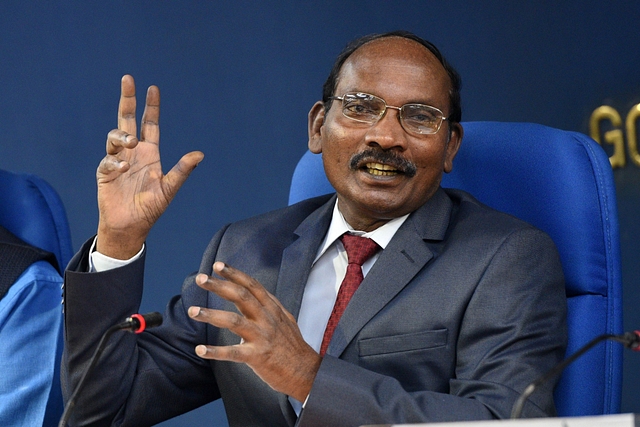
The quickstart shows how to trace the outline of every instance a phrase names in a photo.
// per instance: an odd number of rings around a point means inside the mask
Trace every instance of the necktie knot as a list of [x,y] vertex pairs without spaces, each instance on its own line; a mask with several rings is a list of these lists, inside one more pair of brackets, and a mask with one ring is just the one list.
[[346,250],[349,264],[355,264],[360,266],[375,254],[379,247],[372,239],[350,234],[343,234],[340,238]]

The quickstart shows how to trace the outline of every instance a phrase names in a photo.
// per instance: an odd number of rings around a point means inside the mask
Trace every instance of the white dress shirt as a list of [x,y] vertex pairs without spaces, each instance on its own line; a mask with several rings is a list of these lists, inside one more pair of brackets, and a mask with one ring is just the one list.
[[[348,264],[347,252],[339,238],[346,232],[364,237],[371,238],[384,250],[398,229],[406,219],[408,215],[393,219],[371,232],[366,232],[355,230],[348,224],[340,211],[337,202],[334,206],[331,222],[327,233],[317,252],[304,292],[298,318],[298,325],[305,341],[319,353],[325,329],[334,306],[341,283],[344,278]],[[378,258],[381,251],[379,251],[362,265],[362,272],[365,277]],[[289,396],[289,401],[298,417],[304,404]]]
[[[408,214],[390,221],[373,231],[367,233],[355,230],[348,224],[339,210],[336,203],[329,228],[324,240],[319,248],[310,273],[304,292],[298,319],[298,324],[305,341],[319,353],[325,328],[334,306],[338,291],[346,273],[348,262],[346,251],[339,237],[347,232],[372,239],[384,250],[398,229],[407,218]],[[362,267],[363,277],[367,275],[369,271],[378,258],[381,251],[378,251],[375,255],[366,261]]]

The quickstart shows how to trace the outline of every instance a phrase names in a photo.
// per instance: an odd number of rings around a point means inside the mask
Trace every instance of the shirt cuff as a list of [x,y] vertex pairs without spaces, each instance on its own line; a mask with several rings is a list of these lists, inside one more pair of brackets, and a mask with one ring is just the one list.
[[109,257],[96,251],[95,248],[97,237],[95,237],[90,249],[89,266],[89,272],[102,272],[121,267],[129,264],[140,258],[144,250],[144,244],[139,252],[131,258],[127,260],[122,260]]

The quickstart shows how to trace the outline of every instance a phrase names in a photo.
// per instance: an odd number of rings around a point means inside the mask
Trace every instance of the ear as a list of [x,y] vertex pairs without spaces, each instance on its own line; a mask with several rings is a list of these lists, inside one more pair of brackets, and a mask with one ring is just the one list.
[[312,107],[308,115],[308,133],[309,137],[308,146],[310,151],[316,154],[322,153],[322,127],[324,123],[325,113],[324,105],[321,101],[317,101]]
[[452,171],[453,167],[453,161],[460,147],[464,132],[463,128],[460,123],[453,123],[455,124],[450,124],[451,128],[451,136],[446,148],[445,158],[444,165],[444,172],[448,173]]

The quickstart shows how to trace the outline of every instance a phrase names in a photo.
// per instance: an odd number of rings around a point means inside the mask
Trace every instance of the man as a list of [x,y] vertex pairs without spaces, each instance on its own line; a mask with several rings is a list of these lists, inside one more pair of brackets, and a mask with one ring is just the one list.
[[60,302],[62,279],[54,255],[25,243],[6,229],[0,226],[0,426],[56,426],[62,410],[58,368],[60,361],[62,338],[62,312]]
[[[214,236],[202,259],[199,274],[186,279],[181,296],[170,301],[163,326],[140,336],[120,336],[99,362],[103,375],[96,374],[77,405],[76,424],[148,425],[222,397],[231,426],[337,426],[508,417],[512,404],[527,385],[562,359],[566,342],[564,285],[558,256],[548,236],[527,224],[483,206],[465,192],[440,189],[441,173],[450,171],[464,132],[460,123],[459,78],[433,45],[411,34],[402,32],[370,36],[356,41],[339,56],[324,88],[323,101],[315,104],[309,114],[309,149],[322,154],[326,173],[337,193],[228,225]],[[137,309],[140,299],[146,234],[203,156],[200,152],[187,153],[167,175],[162,175],[158,151],[158,89],[150,87],[139,141],[135,136],[135,94],[131,77],[124,76],[117,129],[108,133],[107,152],[97,171],[100,218],[96,239],[89,241],[72,262],[66,277],[66,392],[71,392],[102,332]],[[374,255],[355,269],[365,277],[338,320],[332,314],[343,277],[350,276],[342,235],[346,232],[372,238]],[[532,397],[525,408],[525,416],[554,415],[551,384]],[[325,338],[325,332],[335,327],[332,337]]]

